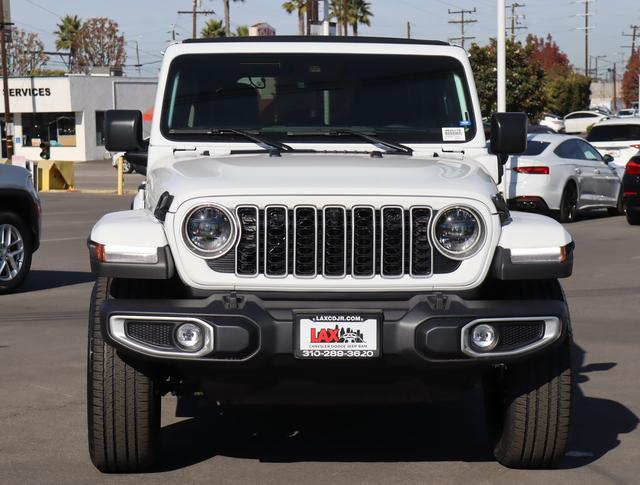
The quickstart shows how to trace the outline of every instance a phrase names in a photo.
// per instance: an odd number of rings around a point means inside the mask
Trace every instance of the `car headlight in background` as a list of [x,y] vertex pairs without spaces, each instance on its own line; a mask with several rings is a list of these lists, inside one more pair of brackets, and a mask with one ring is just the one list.
[[207,258],[215,258],[225,255],[234,245],[237,238],[237,226],[233,217],[230,211],[223,207],[212,205],[208,205],[198,207],[191,211],[184,221],[184,237],[189,248],[198,255]]
[[433,229],[433,239],[439,252],[450,258],[459,260],[468,258],[474,255],[482,246],[485,235],[482,220],[475,210],[468,207],[456,206],[442,209],[437,215]]

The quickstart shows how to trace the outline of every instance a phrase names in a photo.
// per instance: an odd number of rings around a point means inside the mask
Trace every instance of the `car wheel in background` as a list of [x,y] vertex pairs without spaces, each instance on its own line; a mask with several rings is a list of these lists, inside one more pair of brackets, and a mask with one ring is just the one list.
[[616,207],[611,207],[607,208],[608,213],[610,216],[614,216],[623,215],[624,213],[624,206],[622,189],[621,189],[618,196],[617,203]]
[[577,210],[578,194],[576,185],[570,181],[564,189],[560,204],[559,218],[560,222],[567,223],[574,222],[577,214]]
[[123,172],[127,174],[133,173],[134,171],[133,167],[130,162],[125,159],[124,161],[123,159]]
[[17,288],[24,280],[30,268],[31,264],[33,248],[31,234],[24,222],[15,214],[10,212],[0,212],[0,294],[7,293]]
[[627,222],[631,225],[640,225],[640,208],[635,208],[633,209],[627,208],[626,214]]

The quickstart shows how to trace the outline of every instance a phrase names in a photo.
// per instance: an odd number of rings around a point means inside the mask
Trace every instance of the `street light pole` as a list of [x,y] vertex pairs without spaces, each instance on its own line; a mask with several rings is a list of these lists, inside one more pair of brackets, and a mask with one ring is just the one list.
[[497,7],[498,8],[497,15],[497,99],[497,112],[506,112],[506,37],[505,0],[497,0]]
[[6,27],[4,15],[4,0],[0,0],[0,54],[2,58],[3,97],[4,101],[4,120],[6,136],[6,145],[7,163],[9,163],[10,165],[13,154],[13,135],[10,120],[9,95],[8,78],[7,53],[5,33]]

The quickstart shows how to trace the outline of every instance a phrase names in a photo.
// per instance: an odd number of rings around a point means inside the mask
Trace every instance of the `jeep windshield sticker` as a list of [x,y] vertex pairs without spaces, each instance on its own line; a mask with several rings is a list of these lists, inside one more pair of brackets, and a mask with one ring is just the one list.
[[460,127],[442,127],[442,137],[443,141],[465,141],[465,132],[464,128]]

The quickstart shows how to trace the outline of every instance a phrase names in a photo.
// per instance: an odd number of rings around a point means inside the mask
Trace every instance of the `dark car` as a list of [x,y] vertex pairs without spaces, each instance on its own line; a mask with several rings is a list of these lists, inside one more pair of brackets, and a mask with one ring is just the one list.
[[640,225],[640,153],[631,158],[627,164],[623,178],[623,198],[626,211],[627,222],[633,225]]
[[32,254],[38,249],[40,240],[40,222],[41,205],[29,171],[21,167],[0,164],[0,294],[7,293],[17,288],[25,280],[31,265]]

